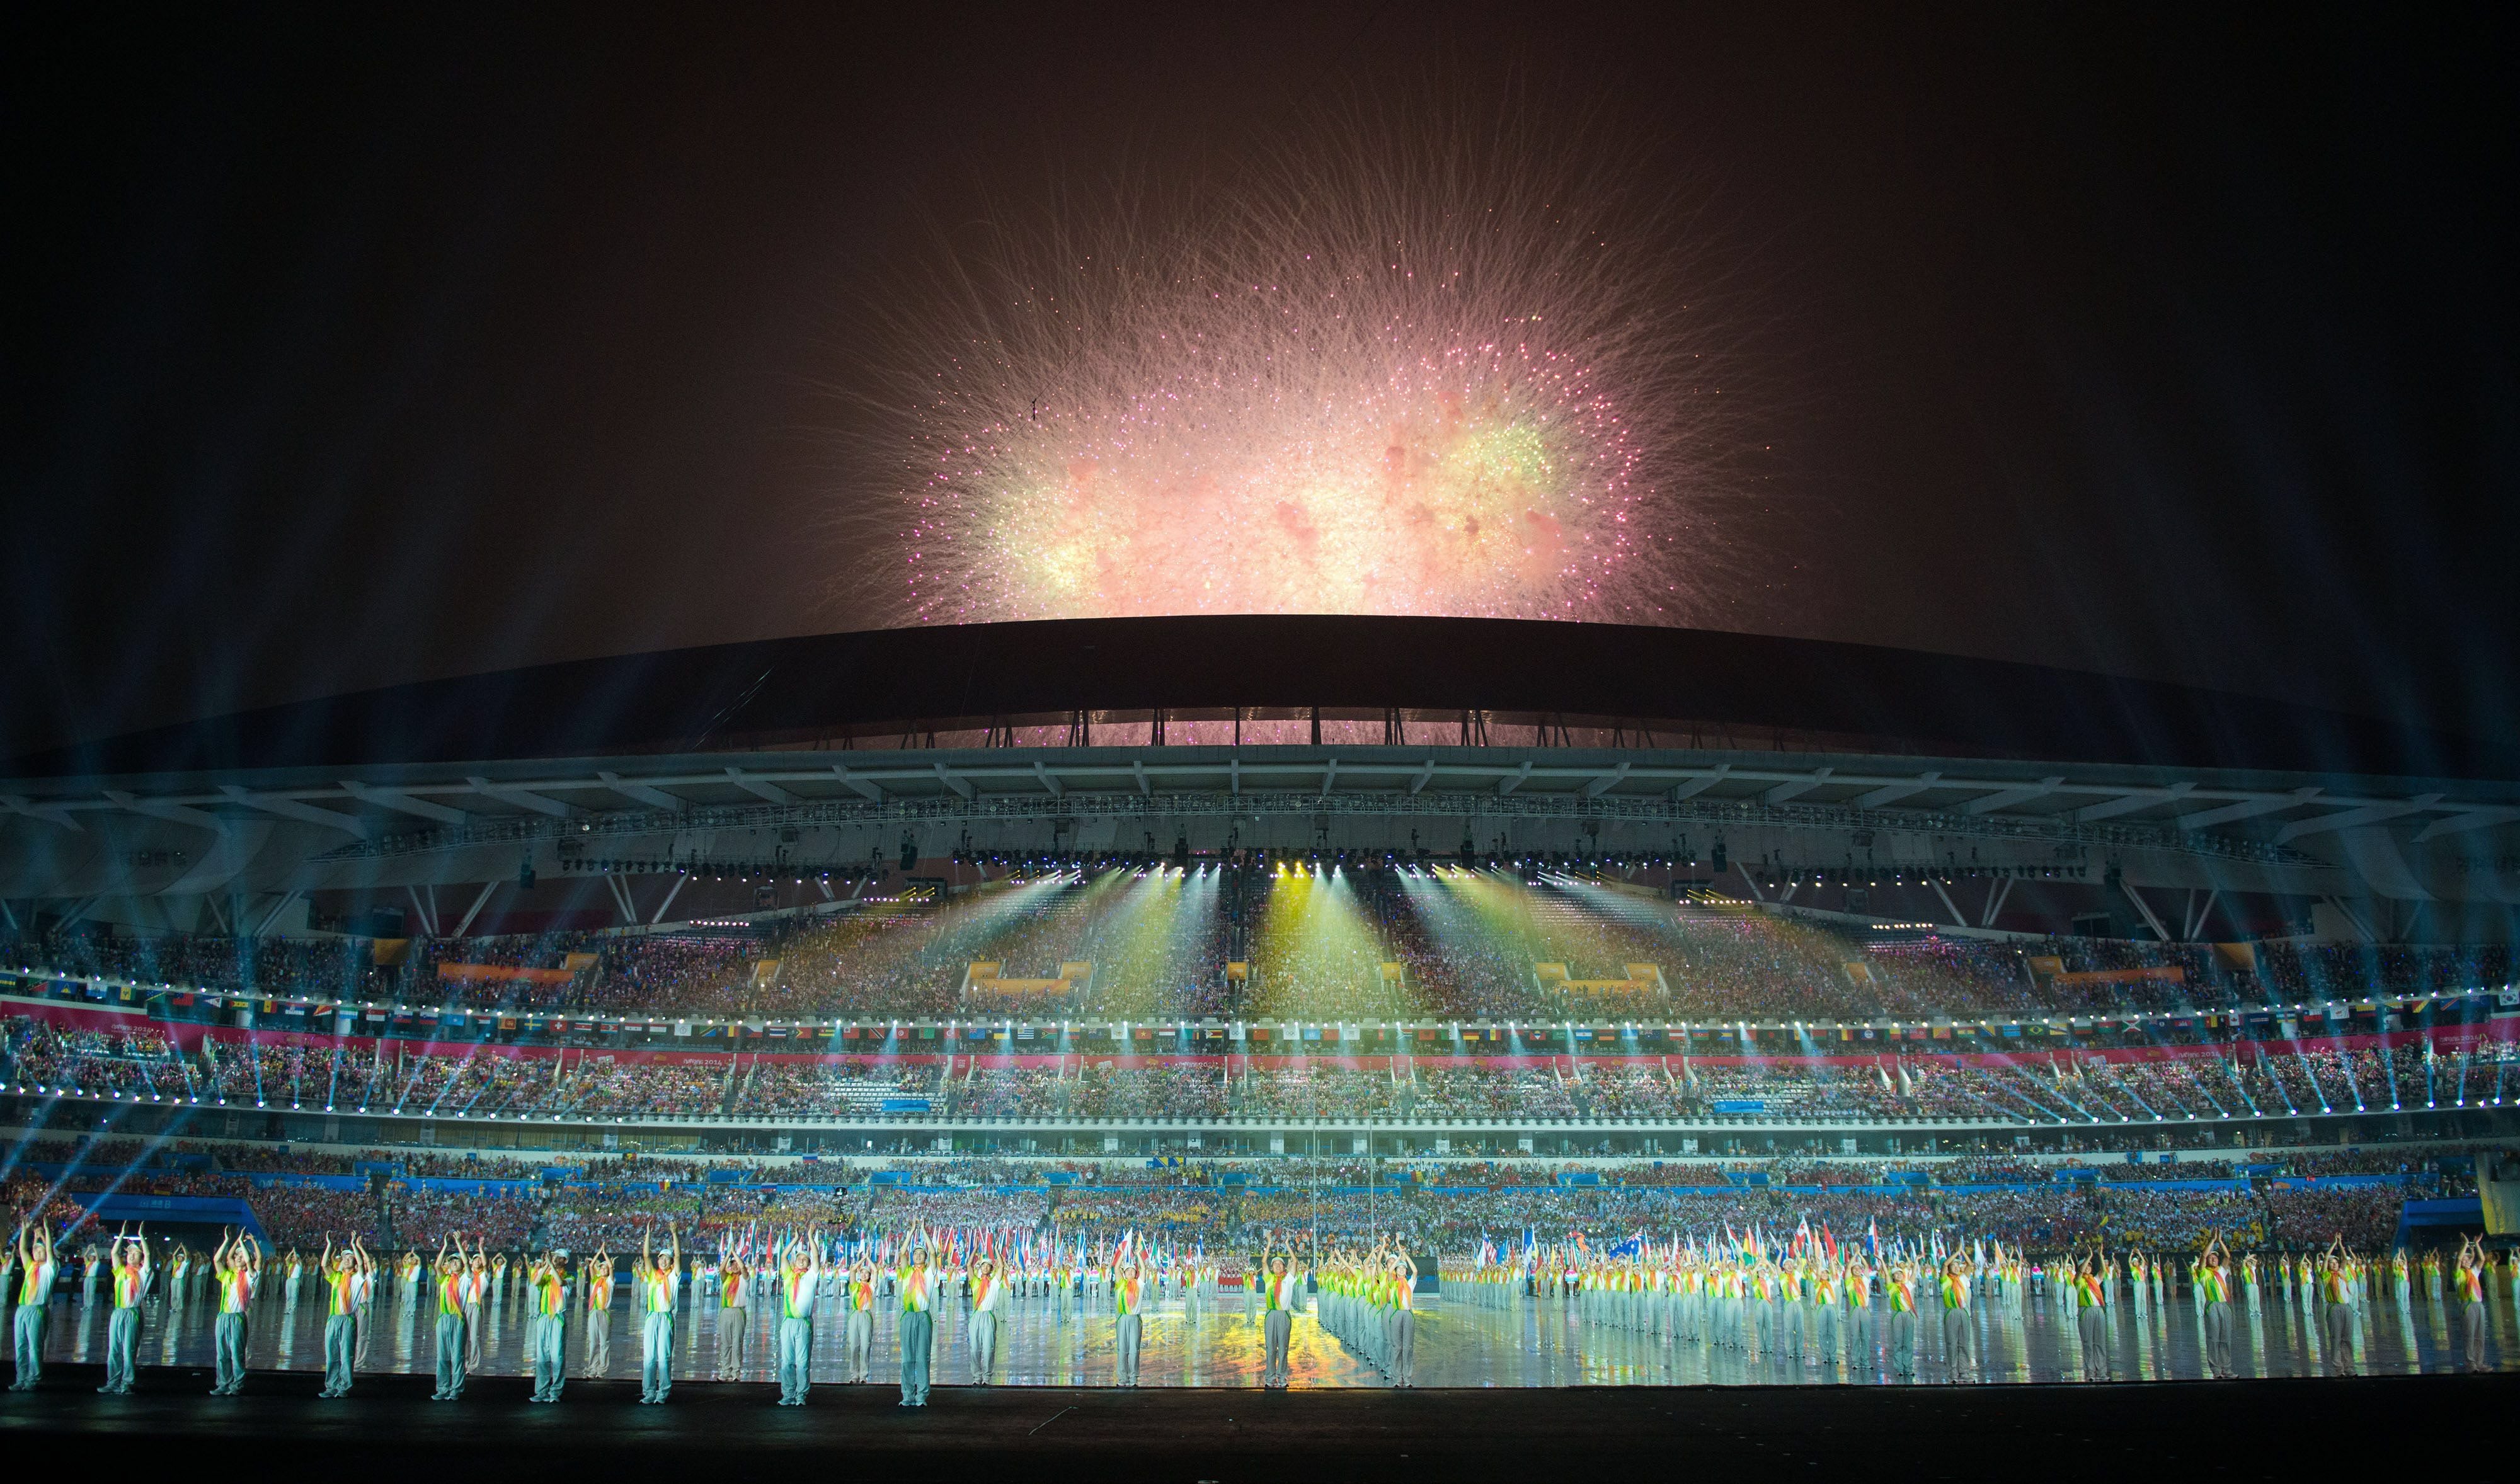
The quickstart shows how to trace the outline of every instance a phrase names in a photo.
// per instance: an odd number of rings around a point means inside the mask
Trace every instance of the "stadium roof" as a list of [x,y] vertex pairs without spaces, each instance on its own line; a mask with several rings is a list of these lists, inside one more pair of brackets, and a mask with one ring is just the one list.
[[1907,754],[2342,775],[2506,779],[2514,776],[2514,745],[2233,694],[2039,666],[1850,644],[1671,628],[1484,619],[1336,616],[1196,616],[925,627],[783,639],[555,663],[304,701],[116,737],[22,758],[5,771],[22,780],[889,744],[914,737],[960,733],[994,741],[1016,730],[1148,717],[1373,716],[1424,733],[1527,728],[1497,741],[1537,742],[1549,726],[1610,728],[1646,744]]

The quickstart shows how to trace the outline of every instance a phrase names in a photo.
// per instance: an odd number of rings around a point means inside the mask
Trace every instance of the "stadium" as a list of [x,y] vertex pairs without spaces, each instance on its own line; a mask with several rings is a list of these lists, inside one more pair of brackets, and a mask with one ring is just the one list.
[[1536,1469],[2123,1479],[2130,1470],[2390,1475],[2433,1465],[2433,1415],[2496,1416],[2520,1372],[2520,762],[2505,554],[2517,546],[2507,248],[2490,230],[2504,83],[2473,18],[2136,21],[2106,13],[1373,6],[1058,12],[370,12],[325,27],[266,17],[59,18],[23,51],[29,221],[0,684],[0,1302],[11,1303],[10,1460],[170,1480],[230,1466],[358,1481],[594,1471],[624,1480],[834,1469],[943,1476],[1529,1480]]
[[[1911,652],[1676,630],[1462,619],[1238,617],[1087,620],[851,634],[507,672],[234,716],[22,760],[7,787],[7,1062],[13,1197],[79,1222],[248,1227],[277,1253],[353,1230],[386,1252],[423,1246],[458,1217],[499,1253],[630,1247],[661,1217],[697,1251],[736,1251],[767,1224],[823,1226],[889,1263],[916,1234],[1062,1287],[1135,1246],[1191,1317],[1257,1284],[1256,1251],[1406,1242],[1425,1294],[1552,1293],[1731,1241],[1969,1252],[1995,1276],[2094,1250],[2185,1260],[2218,1232],[2270,1266],[2341,1242],[2421,1265],[2481,1231],[2520,1121],[2508,907],[2483,873],[2520,809],[2490,749],[2238,697]],[[2379,1304],[2364,1363],[2416,1370],[2440,1338]],[[2021,1378],[2071,1374],[2071,1356],[2034,1324],[2015,1338]],[[2261,1374],[2317,1370],[2317,1346],[2259,1335]],[[1325,1376],[1387,1373],[1376,1346],[1317,1360]],[[2211,1364],[2202,1346],[2164,1349],[2164,1373]]]

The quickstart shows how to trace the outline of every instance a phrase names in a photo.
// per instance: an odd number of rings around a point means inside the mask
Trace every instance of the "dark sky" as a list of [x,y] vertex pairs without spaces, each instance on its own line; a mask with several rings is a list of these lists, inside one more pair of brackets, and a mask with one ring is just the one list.
[[2444,8],[2096,16],[2083,8],[1462,7],[955,9],[933,22],[802,12],[290,15],[178,20],[141,9],[6,38],[11,239],[0,731],[7,751],[237,706],[553,658],[853,627],[850,553],[828,529],[863,302],[983,193],[1136,158],[1188,170],[1337,96],[1438,73],[1463,98],[1516,76],[1606,115],[1703,197],[1731,253],[1759,497],[1735,517],[1747,561],[1712,618],[1726,626],[2105,668],[2388,711],[2476,732],[2511,729],[2520,479],[2509,26]]

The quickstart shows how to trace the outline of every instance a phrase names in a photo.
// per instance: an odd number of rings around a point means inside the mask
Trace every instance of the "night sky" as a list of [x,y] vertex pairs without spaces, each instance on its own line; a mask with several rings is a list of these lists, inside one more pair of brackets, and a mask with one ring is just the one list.
[[620,11],[178,19],[151,10],[11,21],[5,55],[12,253],[0,742],[9,750],[299,697],[550,659],[865,626],[886,578],[839,528],[868,310],[971,211],[1126,165],[1177,180],[1317,117],[1327,100],[1435,80],[1458,103],[1530,95],[1608,120],[1696,204],[1742,397],[1733,574],[1702,614],[1714,626],[2070,664],[2280,695],[2489,734],[2513,728],[2514,558],[2520,556],[2520,313],[2514,312],[2512,28],[2446,8],[2096,16],[2072,8],[1471,8],[1395,3],[1361,7],[970,10],[929,23],[811,10],[660,20]]

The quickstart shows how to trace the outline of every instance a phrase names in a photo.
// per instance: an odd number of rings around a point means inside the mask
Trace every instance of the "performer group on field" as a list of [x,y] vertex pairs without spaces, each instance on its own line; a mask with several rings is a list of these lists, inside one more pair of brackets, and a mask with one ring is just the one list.
[[[323,1398],[350,1394],[386,1303],[432,1315],[433,1400],[456,1402],[484,1364],[485,1316],[521,1308],[532,1403],[559,1403],[569,1376],[572,1327],[580,1376],[609,1375],[613,1305],[625,1280],[639,1350],[642,1404],[666,1404],[676,1381],[678,1325],[687,1311],[716,1307],[714,1380],[747,1376],[755,1310],[765,1309],[779,1405],[806,1405],[819,1320],[839,1337],[844,1381],[872,1382],[878,1309],[893,1313],[901,1407],[928,1403],[938,1312],[960,1316],[970,1384],[991,1384],[1012,1304],[1110,1322],[1113,1385],[1137,1386],[1148,1302],[1173,1296],[1192,1317],[1224,1307],[1225,1270],[1202,1252],[1168,1251],[1129,1235],[1107,1252],[1045,1252],[1016,1237],[917,1232],[845,1241],[817,1229],[754,1234],[716,1255],[687,1254],[674,1228],[647,1233],[636,1256],[493,1253],[452,1232],[427,1260],[415,1249],[384,1262],[355,1237],[327,1242],[310,1263],[294,1250],[273,1258],[244,1231],[226,1231],[206,1260],[127,1227],[76,1253],[80,1305],[109,1304],[103,1394],[132,1391],[146,1306],[161,1291],[170,1309],[215,1296],[213,1395],[237,1396],[246,1384],[252,1325],[266,1280],[278,1284],[286,1324],[305,1289],[325,1303]],[[1485,1244],[1457,1277],[1456,1299],[1495,1310],[1554,1303],[1573,1321],[1654,1337],[1667,1345],[1829,1371],[1876,1366],[1892,1380],[1917,1379],[1920,1329],[1940,1354],[1942,1379],[1974,1377],[1978,1310],[1999,1303],[2066,1320],[2086,1380],[2113,1380],[2121,1327],[2143,1328],[2179,1302],[2173,1263],[2138,1252],[2045,1257],[1879,1238],[1845,1243],[1802,1230],[1778,1242],[1761,1236],[1629,1241],[1604,1254],[1580,1244]],[[2406,1316],[2420,1281],[2434,1311],[2454,1313],[2462,1364],[2485,1371],[2495,1256],[2473,1238],[2452,1254],[2361,1256],[2336,1241],[2321,1253],[2236,1254],[2217,1236],[2183,1267],[2207,1374],[2232,1376],[2234,1321],[2260,1322],[2272,1305],[2295,1306],[2333,1373],[2354,1373],[2364,1328],[2385,1304]],[[1310,1307],[1320,1327],[1394,1388],[1416,1385],[1419,1264],[1398,1241],[1304,1252],[1271,1234],[1249,1265],[1239,1301],[1262,1333],[1262,1386],[1288,1387],[1293,1322]],[[37,1387],[62,1259],[43,1229],[21,1226],[0,1262],[0,1289],[14,1292],[15,1391]],[[2504,1253],[2500,1278],[2520,1311],[2520,1264]]]
[[[2121,1332],[2145,1333],[2180,1301],[2175,1261],[2136,1251],[2034,1258],[1996,1249],[1945,1250],[1941,1241],[1884,1244],[1876,1232],[1857,1246],[1804,1230],[1776,1251],[1759,1236],[1683,1243],[1607,1258],[1531,1244],[1518,1255],[1484,1247],[1466,1284],[1473,1304],[1508,1308],[1544,1293],[1557,1296],[1591,1323],[1661,1336],[1670,1342],[1816,1370],[1857,1370],[1871,1362],[1894,1380],[1918,1380],[1920,1340],[1939,1341],[1943,1380],[1969,1380],[1976,1374],[1980,1311],[1999,1304],[2014,1306],[2025,1320],[2042,1307],[2068,1321],[2084,1380],[2114,1381]],[[2331,1374],[2353,1374],[2377,1306],[2391,1302],[2408,1332],[2418,1271],[2429,1288],[2432,1311],[2454,1310],[2461,1364],[2470,1371],[2486,1371],[2494,1258],[2481,1241],[2469,1237],[2447,1263],[2438,1251],[2416,1260],[2402,1248],[2379,1260],[2357,1255],[2337,1239],[2321,1253],[2235,1254],[2218,1233],[2183,1267],[2205,1375],[2232,1379],[2234,1320],[2263,1321],[2271,1304],[2296,1305]],[[2501,1280],[2520,1313],[2520,1261],[2506,1252]]]

